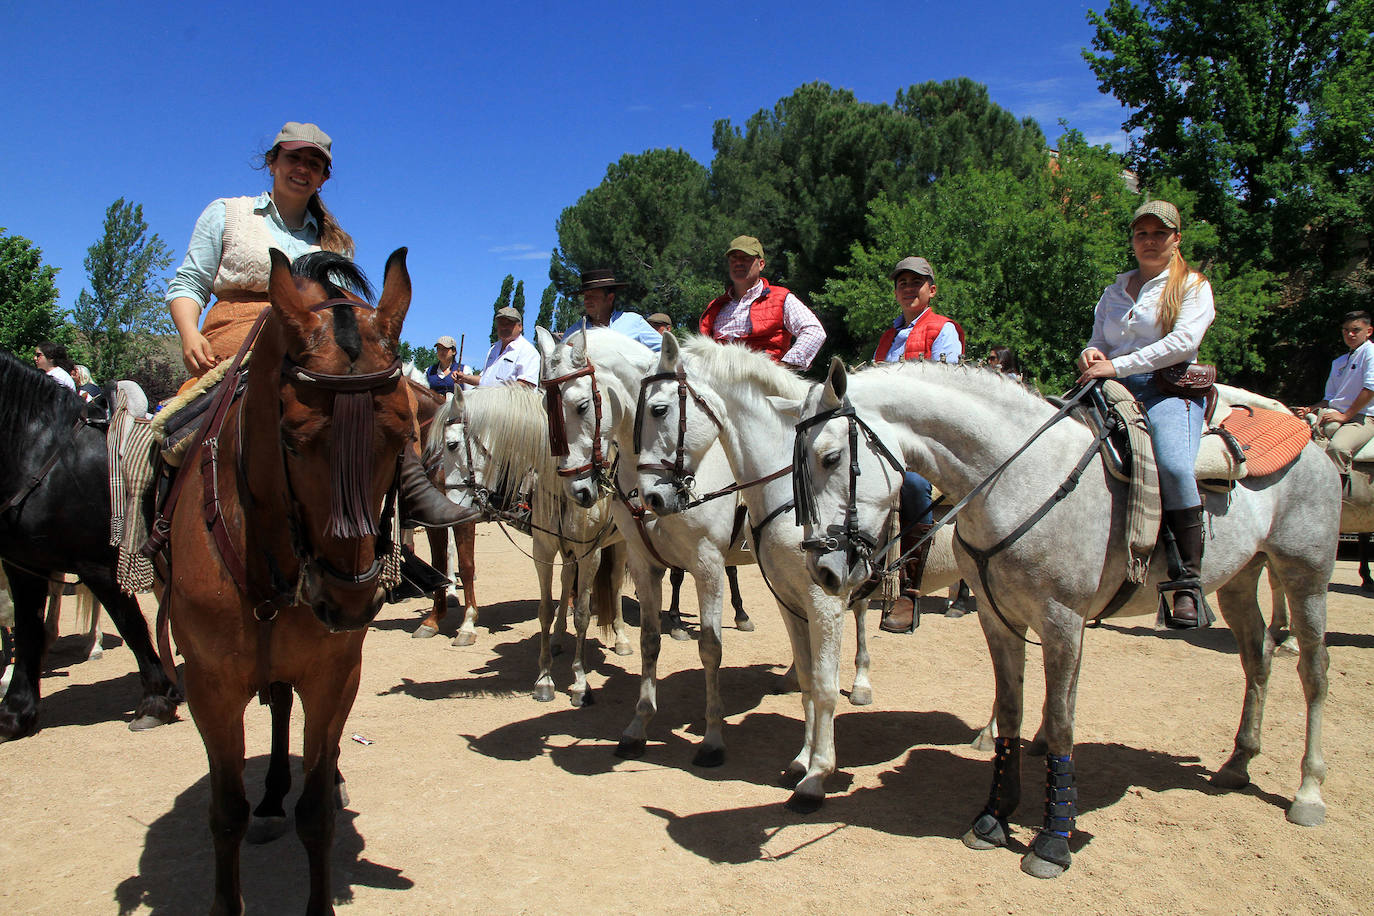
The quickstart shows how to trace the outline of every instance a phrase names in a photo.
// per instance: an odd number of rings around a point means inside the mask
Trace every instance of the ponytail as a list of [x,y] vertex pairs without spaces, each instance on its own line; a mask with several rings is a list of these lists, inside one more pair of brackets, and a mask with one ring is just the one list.
[[1176,323],[1184,297],[1190,286],[1205,279],[1200,273],[1191,269],[1181,254],[1179,246],[1175,246],[1168,268],[1168,280],[1159,302],[1157,318],[1160,330],[1164,334],[1171,333]]
[[307,206],[307,211],[314,215],[319,226],[318,243],[322,249],[340,254],[352,259],[355,253],[355,245],[353,239],[339,224],[333,215],[324,204],[318,192],[310,197]]

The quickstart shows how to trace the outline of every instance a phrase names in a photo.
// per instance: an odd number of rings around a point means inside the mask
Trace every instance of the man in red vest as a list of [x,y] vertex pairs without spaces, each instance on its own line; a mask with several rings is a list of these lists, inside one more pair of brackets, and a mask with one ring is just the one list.
[[786,288],[770,284],[762,275],[765,264],[763,248],[757,237],[739,236],[731,242],[726,254],[729,270],[730,284],[725,293],[710,302],[700,318],[699,329],[701,334],[721,343],[738,342],[754,350],[765,353],[775,361],[799,370],[808,369],[826,338],[826,332],[814,313]]
[[[956,364],[962,355],[964,334],[958,323],[934,312],[930,305],[937,291],[932,268],[925,258],[912,256],[902,259],[890,274],[901,313],[883,333],[874,355],[874,362],[894,362],[913,359],[935,359]],[[904,554],[933,526],[931,484],[918,473],[907,471],[900,492],[899,517],[902,530],[901,546]],[[916,602],[930,545],[928,540],[905,564],[899,575],[901,594],[881,619],[880,628],[890,632],[911,632],[917,623]]]

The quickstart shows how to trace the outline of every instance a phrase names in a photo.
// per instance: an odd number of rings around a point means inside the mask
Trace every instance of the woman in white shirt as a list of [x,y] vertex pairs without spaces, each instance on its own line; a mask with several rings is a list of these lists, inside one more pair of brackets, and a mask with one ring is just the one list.
[[1180,253],[1181,219],[1175,205],[1157,199],[1137,208],[1131,223],[1131,242],[1139,268],[1118,276],[1116,282],[1105,290],[1096,307],[1092,339],[1079,357],[1080,383],[1094,379],[1117,378],[1144,404],[1154,445],[1165,524],[1178,544],[1182,570],[1170,570],[1174,578],[1161,589],[1175,594],[1169,625],[1184,628],[1198,625],[1199,588],[1177,586],[1199,580],[1202,551],[1202,508],[1193,470],[1203,428],[1204,399],[1165,395],[1151,382],[1155,370],[1195,360],[1204,335],[1216,315],[1209,281],[1187,264]]

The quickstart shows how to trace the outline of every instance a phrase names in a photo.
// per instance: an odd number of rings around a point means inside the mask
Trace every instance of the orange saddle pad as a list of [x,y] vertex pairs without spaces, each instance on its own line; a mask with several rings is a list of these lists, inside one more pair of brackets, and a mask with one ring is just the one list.
[[1245,452],[1247,477],[1263,476],[1276,472],[1295,460],[1306,444],[1311,441],[1311,430],[1308,424],[1289,413],[1259,408],[1235,406],[1220,425],[1235,437]]

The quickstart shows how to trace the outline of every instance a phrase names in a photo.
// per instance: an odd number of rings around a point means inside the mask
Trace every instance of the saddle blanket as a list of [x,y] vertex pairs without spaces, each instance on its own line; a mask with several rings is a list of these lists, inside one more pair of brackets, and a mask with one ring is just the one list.
[[[1222,420],[1203,435],[1196,464],[1196,475],[1199,480],[1234,480],[1271,474],[1293,462],[1311,438],[1310,427],[1287,411],[1243,405],[1232,407]],[[1241,450],[1244,459],[1239,458],[1218,427],[1230,435]]]

